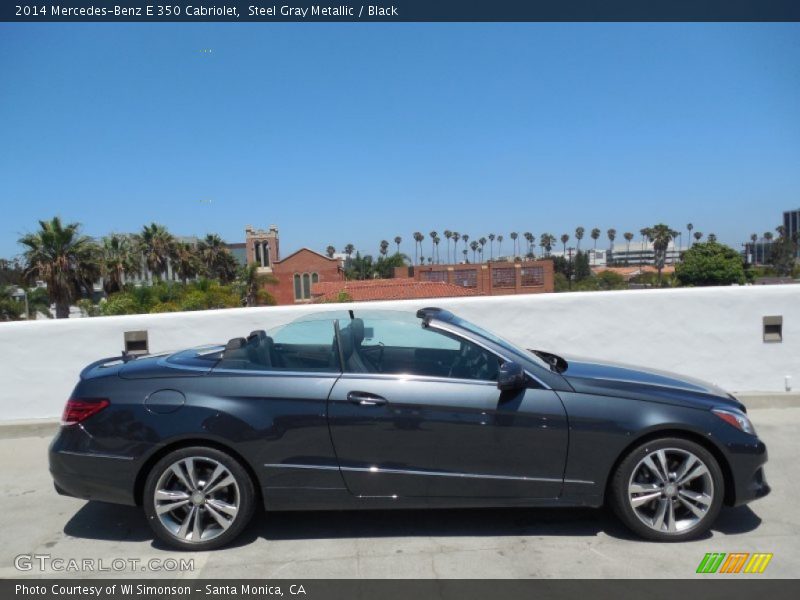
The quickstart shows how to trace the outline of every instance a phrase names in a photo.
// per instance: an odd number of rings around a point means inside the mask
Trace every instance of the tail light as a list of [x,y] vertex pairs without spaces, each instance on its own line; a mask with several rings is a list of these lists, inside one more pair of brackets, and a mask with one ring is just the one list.
[[107,407],[110,403],[109,399],[101,398],[93,399],[68,399],[62,415],[61,424],[66,426],[77,424],[83,421]]

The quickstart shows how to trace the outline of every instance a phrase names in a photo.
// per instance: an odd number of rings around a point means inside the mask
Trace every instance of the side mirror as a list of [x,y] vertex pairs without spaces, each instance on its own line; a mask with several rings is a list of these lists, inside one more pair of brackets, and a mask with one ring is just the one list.
[[522,366],[514,362],[508,361],[499,366],[497,386],[499,390],[503,391],[520,389],[526,386],[526,376]]

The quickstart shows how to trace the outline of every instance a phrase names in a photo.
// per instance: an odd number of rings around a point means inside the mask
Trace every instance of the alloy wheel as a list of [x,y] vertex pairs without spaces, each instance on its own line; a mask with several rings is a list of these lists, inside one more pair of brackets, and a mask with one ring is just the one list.
[[214,539],[229,529],[234,522],[240,509],[241,497],[238,483],[228,468],[216,460],[206,457],[194,456],[179,459],[163,471],[156,485],[153,497],[155,511],[161,523],[167,531],[183,542],[194,543],[205,542]]
[[664,448],[650,452],[636,464],[628,483],[628,500],[633,511],[641,522],[651,529],[664,534],[681,534],[694,529],[706,516],[713,502],[715,492],[712,476],[707,465],[697,456],[691,452],[680,448]]

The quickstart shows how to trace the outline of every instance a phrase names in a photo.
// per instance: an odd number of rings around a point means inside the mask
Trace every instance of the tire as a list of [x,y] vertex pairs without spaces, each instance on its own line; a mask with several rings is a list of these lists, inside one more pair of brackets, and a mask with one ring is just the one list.
[[[710,452],[697,443],[685,439],[669,437],[651,440],[633,449],[620,463],[611,480],[610,502],[614,511],[626,526],[641,537],[654,541],[679,542],[696,538],[707,532],[718,516],[724,497],[724,478],[718,462]],[[663,467],[664,462],[667,466],[666,473]]]
[[240,535],[253,516],[257,499],[253,481],[249,474],[239,461],[226,453],[210,447],[196,446],[179,449],[170,453],[157,462],[148,474],[143,493],[143,503],[148,522],[158,539],[176,549],[198,551],[215,549],[227,545]]

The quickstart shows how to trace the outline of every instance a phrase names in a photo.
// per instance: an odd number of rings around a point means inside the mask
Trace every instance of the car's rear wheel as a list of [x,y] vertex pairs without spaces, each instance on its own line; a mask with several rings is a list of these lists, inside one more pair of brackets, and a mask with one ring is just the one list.
[[622,461],[613,476],[611,484],[611,503],[616,513],[629,528],[644,538],[659,541],[682,541],[698,537],[709,529],[718,516],[724,498],[724,480],[719,464],[712,454],[699,444],[680,438],[662,438],[649,441],[632,450]]
[[208,550],[227,545],[240,534],[252,517],[256,501],[255,489],[250,475],[236,459],[217,449],[206,447],[187,447],[172,452],[157,462],[148,475],[144,491],[144,508],[150,525],[158,538],[173,547],[190,550]]

